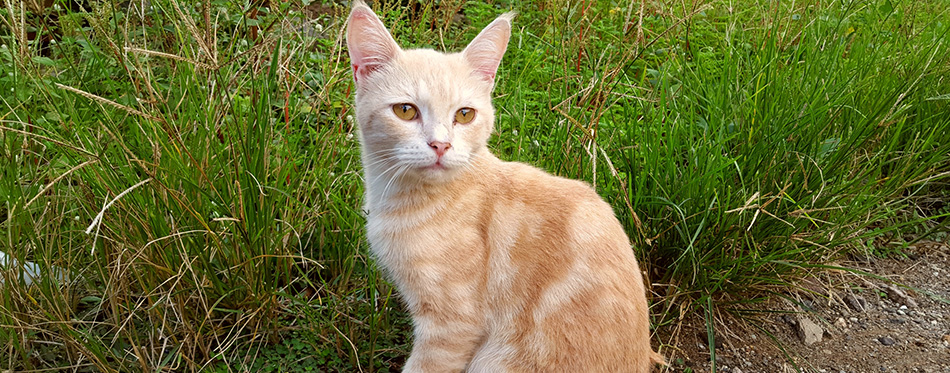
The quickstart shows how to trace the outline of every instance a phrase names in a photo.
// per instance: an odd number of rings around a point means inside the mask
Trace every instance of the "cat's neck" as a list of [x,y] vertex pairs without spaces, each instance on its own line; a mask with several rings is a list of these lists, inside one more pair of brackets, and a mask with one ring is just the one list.
[[[364,168],[365,188],[364,210],[371,214],[391,212],[399,212],[400,210],[424,208],[428,205],[439,204],[451,199],[463,189],[466,185],[488,176],[500,161],[485,148],[474,153],[471,165],[455,171],[449,179],[439,180],[412,175],[408,172],[395,172],[391,165],[381,162]],[[370,161],[363,164],[374,164]]]

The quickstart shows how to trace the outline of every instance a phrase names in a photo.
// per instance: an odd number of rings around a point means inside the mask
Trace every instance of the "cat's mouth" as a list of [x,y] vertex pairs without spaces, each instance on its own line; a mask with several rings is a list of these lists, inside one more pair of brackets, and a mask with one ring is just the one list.
[[426,170],[447,170],[447,167],[442,163],[441,159],[430,165],[423,168]]

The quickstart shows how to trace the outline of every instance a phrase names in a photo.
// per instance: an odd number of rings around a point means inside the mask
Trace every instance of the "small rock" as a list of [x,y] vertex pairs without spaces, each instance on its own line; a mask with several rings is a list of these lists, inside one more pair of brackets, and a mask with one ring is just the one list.
[[901,304],[905,305],[910,308],[917,308],[917,302],[909,296],[902,290],[896,286],[892,284],[883,285],[883,289],[887,294],[890,299]]
[[807,345],[811,345],[818,342],[821,342],[824,331],[821,327],[806,317],[802,316],[799,316],[797,321],[796,330],[800,339]]
[[804,298],[801,302],[801,306],[804,311],[809,312],[813,312],[815,311],[814,302],[810,300]]
[[852,294],[849,294],[844,297],[844,300],[848,306],[848,307],[857,312],[863,312],[867,310],[867,300],[860,296]]
[[732,369],[732,373],[743,373],[743,371],[737,367],[736,367]]
[[878,340],[882,345],[886,346],[890,346],[895,344],[896,343],[895,339],[885,336],[878,338]]
[[949,334],[942,336],[943,344],[946,346],[950,346],[950,334]]
[[835,322],[834,325],[838,328],[843,329],[847,328],[848,325],[846,320],[843,318],[839,317]]
[[798,320],[794,317],[790,315],[785,315],[781,316],[782,320],[792,326],[797,326],[798,322]]
[[[21,263],[13,256],[0,251],[0,270],[10,270],[13,275],[9,278],[19,278],[25,286],[30,286],[39,282],[42,278],[46,277],[59,282],[67,282],[72,278],[66,270],[55,266],[51,266],[44,271],[39,264],[28,261]],[[0,276],[0,285],[3,285],[5,277]]]

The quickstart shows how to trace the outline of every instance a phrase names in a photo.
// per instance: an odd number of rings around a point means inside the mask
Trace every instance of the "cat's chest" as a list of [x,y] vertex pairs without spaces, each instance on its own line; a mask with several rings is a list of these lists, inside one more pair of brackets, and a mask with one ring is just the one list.
[[450,219],[445,219],[440,216],[449,212],[424,210],[411,212],[383,213],[367,216],[367,236],[373,250],[378,255],[390,255],[396,253],[404,255],[413,255],[435,249],[442,246],[436,243],[453,240],[452,232],[458,229],[461,219],[456,216]]
[[482,250],[483,244],[477,229],[479,219],[463,206],[451,205],[427,209],[389,213],[370,214],[367,218],[366,230],[371,249],[381,264],[391,270],[398,271],[410,268],[430,265],[439,266],[446,262],[457,261],[461,256],[473,255]]

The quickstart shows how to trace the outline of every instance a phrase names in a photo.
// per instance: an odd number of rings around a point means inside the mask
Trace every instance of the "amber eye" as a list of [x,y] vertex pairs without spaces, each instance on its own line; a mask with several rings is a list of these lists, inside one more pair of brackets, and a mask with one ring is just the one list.
[[414,105],[406,103],[402,103],[400,104],[396,104],[391,107],[395,115],[401,119],[408,121],[416,119],[418,111]]
[[455,123],[466,124],[472,122],[475,116],[475,110],[471,108],[462,108],[457,111],[455,115]]

